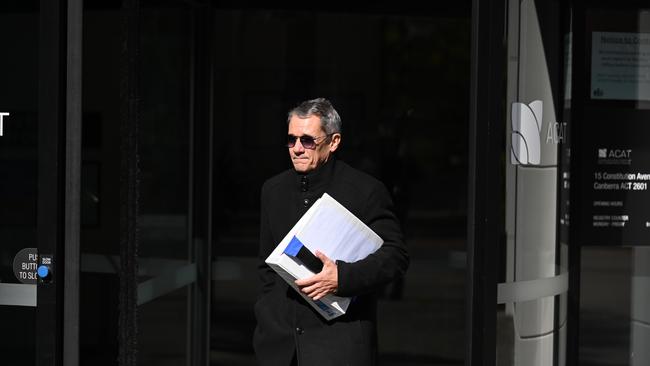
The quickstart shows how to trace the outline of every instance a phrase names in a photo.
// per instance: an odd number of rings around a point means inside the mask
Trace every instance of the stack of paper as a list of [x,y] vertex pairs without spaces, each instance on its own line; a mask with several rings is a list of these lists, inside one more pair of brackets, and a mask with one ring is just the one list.
[[366,225],[333,198],[325,193],[303,216],[288,233],[266,260],[267,264],[277,272],[280,276],[309,302],[325,319],[330,320],[346,313],[351,299],[332,295],[328,295],[315,302],[300,291],[293,281],[312,276],[315,271],[311,271],[308,267],[314,268],[313,263],[303,256],[307,247],[312,254],[318,250],[334,261],[339,260],[347,262],[353,262],[363,259],[381,247],[383,240]]

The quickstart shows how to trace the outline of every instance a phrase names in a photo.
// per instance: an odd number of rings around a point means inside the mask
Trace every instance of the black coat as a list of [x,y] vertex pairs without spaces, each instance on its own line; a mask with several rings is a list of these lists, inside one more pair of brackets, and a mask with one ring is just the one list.
[[[266,181],[261,192],[260,259],[258,270],[263,284],[255,308],[257,323],[253,343],[259,365],[280,366],[289,365],[295,353],[299,366],[346,365],[359,366],[376,364],[377,343],[376,328],[376,293],[386,284],[405,273],[409,262],[400,227],[394,212],[390,196],[382,183],[368,175],[353,168],[341,161],[332,158],[315,172],[305,175],[301,175],[290,169]],[[375,231],[385,241],[380,249],[363,260],[353,263],[337,262],[339,280],[337,295],[354,298],[345,315],[328,322],[321,317],[313,308],[264,262],[268,256],[303,214],[325,191]]]

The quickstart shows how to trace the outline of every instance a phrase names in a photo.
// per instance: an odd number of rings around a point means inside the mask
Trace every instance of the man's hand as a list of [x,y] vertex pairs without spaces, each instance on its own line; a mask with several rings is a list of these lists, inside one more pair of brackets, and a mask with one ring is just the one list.
[[296,284],[301,290],[301,291],[314,300],[318,300],[327,295],[328,294],[335,293],[338,287],[338,272],[336,263],[330,259],[324,254],[317,250],[315,254],[323,263],[323,269],[319,273],[307,278],[294,281]]

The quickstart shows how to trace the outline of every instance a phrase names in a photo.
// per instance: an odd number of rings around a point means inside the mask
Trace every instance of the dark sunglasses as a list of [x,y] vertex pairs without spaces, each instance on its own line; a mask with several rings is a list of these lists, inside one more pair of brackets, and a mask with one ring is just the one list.
[[288,135],[287,140],[286,147],[291,148],[295,146],[297,140],[300,140],[302,146],[307,149],[315,149],[317,145],[317,140],[331,136],[332,134],[328,134],[323,136],[317,137],[315,138],[307,135],[299,136]]

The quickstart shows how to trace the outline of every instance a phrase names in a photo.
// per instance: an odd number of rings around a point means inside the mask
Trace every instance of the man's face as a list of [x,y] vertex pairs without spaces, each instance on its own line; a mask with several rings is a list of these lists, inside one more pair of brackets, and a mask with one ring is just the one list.
[[321,119],[317,116],[311,116],[307,118],[303,118],[293,115],[290,120],[288,127],[288,135],[298,137],[310,137],[315,139],[316,145],[314,149],[308,149],[304,147],[301,140],[296,139],[295,145],[289,148],[289,154],[295,170],[301,173],[308,173],[316,169],[326,162],[327,162],[330,156],[338,147],[340,141],[341,135],[337,133],[328,138],[321,126]]

